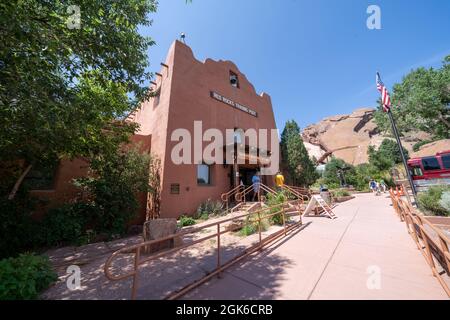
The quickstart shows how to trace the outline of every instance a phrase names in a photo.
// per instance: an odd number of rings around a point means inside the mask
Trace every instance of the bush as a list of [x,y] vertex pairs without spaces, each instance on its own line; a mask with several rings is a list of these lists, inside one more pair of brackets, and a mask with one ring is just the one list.
[[434,141],[430,140],[422,140],[424,141],[417,142],[417,143],[413,145],[413,151],[415,152],[419,151],[422,146],[430,143]]
[[267,199],[267,205],[272,208],[265,214],[265,215],[275,214],[276,215],[270,216],[269,220],[271,224],[279,225],[283,225],[283,213],[281,212],[277,214],[274,213],[279,212],[282,208],[282,204],[288,200],[288,196],[283,192],[279,192],[276,194],[268,194]]
[[210,215],[214,216],[216,215],[220,215],[223,211],[223,206],[222,202],[218,201],[213,201],[209,198],[208,200],[200,204],[195,215],[196,220],[197,219],[201,219],[206,220]]
[[0,261],[0,300],[36,299],[41,291],[45,289],[53,282],[57,280],[57,275],[52,269],[48,260],[48,258],[41,256],[36,256],[32,254],[21,254],[19,257],[6,259]]
[[341,189],[337,189],[332,191],[333,197],[337,198],[340,197],[350,196],[350,193],[346,190]]
[[[439,216],[446,216],[450,215],[450,212],[446,208],[441,205],[441,199],[444,193],[448,193],[450,191],[450,187],[446,186],[433,186],[435,187],[430,187],[427,191],[419,195],[419,200],[420,209],[424,210],[427,214]],[[445,205],[445,200],[444,203]]]
[[37,227],[37,223],[31,219],[31,212],[34,207],[34,203],[25,195],[17,194],[15,200],[8,200],[5,196],[0,198],[0,259],[17,256],[20,253],[33,248],[36,244]]
[[89,200],[88,202],[93,208],[95,232],[106,233],[110,236],[122,235],[126,233],[128,224],[137,214],[139,207],[139,202],[136,195],[140,192],[153,192],[149,185],[149,166],[156,160],[149,155],[139,153],[137,147],[129,150],[122,150],[105,155],[99,157],[91,160],[90,167],[90,177],[86,178],[81,178],[75,181],[75,185],[84,190]]
[[[396,164],[401,163],[402,161],[400,150],[396,142],[390,139],[384,139],[381,144],[377,151],[373,146],[369,146],[368,151],[369,159],[369,163],[373,165],[381,171],[388,170]],[[404,148],[403,149],[406,158],[408,158],[410,153]]]
[[194,218],[186,216],[185,217],[184,215],[180,217],[178,224],[179,227],[191,226],[196,224],[196,222]]
[[[248,236],[258,232],[259,230],[258,216],[255,214],[247,217],[246,221],[243,228],[239,231],[239,235],[244,236]],[[266,231],[269,227],[269,223],[266,219],[262,219],[261,224],[261,231]]]
[[87,234],[87,225],[93,219],[95,212],[95,207],[85,203],[64,204],[61,208],[52,209],[46,214],[41,224],[41,241],[43,245],[50,246],[58,246],[66,244],[75,244],[80,245],[90,241],[86,238]]

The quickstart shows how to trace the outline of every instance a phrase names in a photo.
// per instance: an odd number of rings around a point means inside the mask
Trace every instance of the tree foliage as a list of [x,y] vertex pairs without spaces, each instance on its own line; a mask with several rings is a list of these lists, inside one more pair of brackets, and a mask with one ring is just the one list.
[[150,172],[152,172],[151,167],[160,162],[148,154],[141,154],[136,147],[126,150],[117,150],[92,159],[90,166],[90,172],[88,177],[77,179],[75,183],[79,187],[83,189],[85,193],[81,201],[86,201],[93,206],[95,218],[93,223],[96,227],[96,231],[112,234],[124,234],[128,223],[135,217],[139,208],[138,193],[143,192],[145,193],[153,191],[150,182],[153,177],[149,177]]
[[[381,144],[377,151],[373,146],[369,146],[368,151],[369,159],[369,163],[371,164],[381,171],[385,170],[389,170],[391,168],[396,164],[401,163],[402,161],[400,150],[397,143],[390,139],[384,139]],[[409,154],[407,150],[404,148],[403,149],[406,158],[408,158]]]
[[[393,86],[392,98],[393,108],[391,109],[397,124],[399,130],[404,133],[413,130],[418,129],[430,133],[435,139],[450,138],[450,55],[444,59],[442,67],[438,69],[430,68],[431,69],[421,68],[412,71],[403,78],[402,82]],[[375,114],[375,120],[379,128],[384,131],[391,130],[390,122],[387,115],[380,108]]]
[[40,164],[45,165],[52,164],[61,157],[92,156],[106,146],[124,142],[135,129],[134,125],[112,121],[119,119],[135,108],[146,95],[144,83],[150,76],[144,69],[148,66],[147,51],[154,41],[139,34],[138,26],[151,24],[147,14],[156,10],[156,0],[74,0],[70,4],[78,7],[80,11],[79,27],[72,24],[75,12],[66,1],[12,0],[0,3],[0,36],[2,40],[0,46],[0,163],[22,160],[29,165]]
[[281,136],[281,146],[282,166],[288,173],[288,179],[291,184],[309,186],[317,179],[317,174],[314,163],[312,162],[301,138],[300,133],[300,128],[294,120],[292,120],[287,122]]
[[328,184],[336,185],[340,185],[341,181],[339,175],[339,171],[344,172],[344,176],[347,183],[349,183],[348,179],[351,174],[353,174],[354,168],[352,165],[346,163],[344,160],[333,157],[326,165],[325,168],[323,175]]
[[392,186],[393,182],[388,170],[381,170],[371,163],[365,163],[354,166],[338,158],[332,158],[326,165],[323,173],[323,177],[316,182],[316,186],[325,185],[330,189],[335,189],[340,187],[341,182],[337,172],[341,169],[345,167],[344,173],[346,185],[352,186],[361,191],[368,190],[369,181],[372,179],[379,181],[383,180],[388,186]]

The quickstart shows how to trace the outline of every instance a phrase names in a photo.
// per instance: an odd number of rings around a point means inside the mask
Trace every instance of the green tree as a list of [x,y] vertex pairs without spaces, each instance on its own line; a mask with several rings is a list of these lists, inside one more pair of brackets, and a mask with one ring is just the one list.
[[[431,134],[435,139],[450,138],[450,55],[444,59],[442,67],[438,69],[430,68],[431,69],[421,68],[414,70],[403,78],[402,82],[393,86],[392,98],[393,108],[391,109],[396,121],[399,130],[404,133],[416,129],[422,130]],[[391,126],[387,114],[380,109],[375,114],[375,120],[379,128],[384,131],[391,131]]]
[[[375,150],[374,146],[369,146],[368,151],[369,159],[369,163],[371,164],[381,171],[387,170],[391,168],[396,164],[401,163],[402,161],[400,150],[396,142],[390,139],[384,139],[378,150]],[[403,149],[406,158],[408,158],[409,154],[407,150],[404,148]]]
[[[353,184],[354,167],[351,165],[346,163],[344,160],[333,157],[325,166],[325,170],[323,174],[324,179],[326,184],[333,186],[341,186],[341,179],[345,180],[346,184]],[[343,177],[341,178],[340,176],[343,172]]]
[[[11,0],[0,4],[0,36],[2,40],[0,46],[0,163],[15,163],[19,160],[24,161],[26,170],[14,172],[16,184],[9,197],[13,196],[26,172],[36,165],[49,167],[62,157],[93,156],[108,145],[115,149],[116,144],[125,142],[136,129],[135,125],[117,121],[136,107],[149,94],[143,83],[152,76],[144,70],[148,67],[147,50],[154,42],[149,38],[139,34],[138,27],[151,25],[147,15],[156,10],[156,0],[75,0],[70,3],[71,7],[65,1]],[[79,8],[79,21],[76,15]]]
[[288,174],[288,179],[291,184],[308,186],[314,183],[318,177],[314,163],[312,162],[301,138],[300,133],[300,129],[297,123],[293,120],[287,122],[281,136],[281,145],[282,167]]
[[136,216],[139,206],[139,202],[137,196],[139,192],[153,192],[151,181],[154,177],[148,175],[154,172],[151,166],[158,166],[159,161],[148,154],[143,154],[139,152],[138,148],[135,147],[128,150],[124,149],[113,152],[106,152],[92,159],[90,166],[90,173],[88,177],[77,179],[74,184],[86,191],[81,201],[86,201],[86,198],[92,205],[95,212],[95,218],[93,224],[98,232],[106,232],[112,234],[122,234],[126,231],[127,223]]

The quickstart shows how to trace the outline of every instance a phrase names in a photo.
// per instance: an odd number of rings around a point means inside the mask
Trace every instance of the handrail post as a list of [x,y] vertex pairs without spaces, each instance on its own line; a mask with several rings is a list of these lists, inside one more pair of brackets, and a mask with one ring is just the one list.
[[449,254],[449,249],[446,241],[442,237],[440,234],[438,236],[440,241],[443,253],[444,259],[444,263],[445,261],[448,270],[450,271],[450,262],[448,254]]
[[283,222],[284,232],[285,236],[287,235],[286,226],[285,210],[284,205],[282,205],[282,212],[281,210]]
[[[220,255],[221,251],[220,232],[220,223],[218,223],[217,226],[217,269],[220,269],[221,267],[221,259]],[[221,277],[221,273],[219,272],[217,276],[219,278]]]
[[262,241],[261,226],[261,215],[259,210],[258,213],[258,223],[259,239],[259,243],[261,246]]
[[136,250],[135,254],[134,267],[133,283],[132,290],[132,295],[131,299],[133,300],[137,299],[136,298],[138,283],[138,271],[140,256],[140,251],[141,247],[137,247]]

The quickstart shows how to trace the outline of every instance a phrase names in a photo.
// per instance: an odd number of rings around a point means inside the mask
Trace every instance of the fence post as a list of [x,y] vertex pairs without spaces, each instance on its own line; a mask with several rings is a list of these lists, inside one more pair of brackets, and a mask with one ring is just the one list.
[[142,247],[137,247],[136,250],[134,264],[133,287],[132,285],[132,295],[131,299],[133,300],[137,299],[136,298],[138,283],[138,271],[140,256],[140,248]]
[[[220,236],[220,223],[218,223],[217,226],[217,269],[220,269],[221,265],[221,261],[220,256],[221,252],[220,252],[221,247]],[[221,273],[219,272],[217,276],[219,278],[221,277]]]
[[260,246],[262,242],[261,227],[261,217],[260,210],[258,210],[258,224],[259,236],[259,240]]

